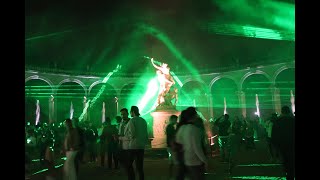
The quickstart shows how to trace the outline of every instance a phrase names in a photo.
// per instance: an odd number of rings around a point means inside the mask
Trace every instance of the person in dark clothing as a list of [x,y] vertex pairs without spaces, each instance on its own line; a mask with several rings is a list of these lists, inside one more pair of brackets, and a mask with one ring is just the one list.
[[98,136],[98,133],[96,129],[91,125],[86,129],[85,134],[86,132],[86,137],[87,143],[86,141],[89,158],[89,162],[95,162],[97,157],[97,151],[96,144]]
[[171,115],[169,121],[169,123],[166,128],[166,134],[167,148],[169,163],[169,177],[173,176],[172,175],[172,171],[174,163],[175,154],[173,154],[172,149],[171,147],[175,137],[176,130],[175,125],[176,127],[178,117],[175,115]]
[[79,171],[79,167],[80,163],[84,163],[83,158],[84,160],[85,144],[85,130],[80,127],[79,124],[79,119],[74,117],[73,122],[75,128],[78,132],[80,140],[79,141],[79,147],[80,147],[78,152],[75,158],[75,166],[76,172],[78,175]]
[[271,141],[275,147],[279,152],[282,158],[285,172],[286,172],[286,179],[289,180],[293,180],[295,177],[295,117],[291,114],[289,106],[283,106],[281,110],[281,114],[275,122],[273,126],[271,138]]
[[224,114],[218,118],[217,119],[214,123],[218,128],[218,139],[220,150],[221,161],[225,162],[229,162],[228,161],[226,156],[229,154],[228,151],[228,145],[229,135],[231,124],[231,123],[229,120],[229,116],[228,114]]
[[[105,143],[106,147],[108,160],[108,168],[111,169],[112,169],[112,159],[114,162],[114,168],[117,169],[118,169],[118,159],[116,156],[116,152],[118,144],[115,136],[117,135],[118,131],[116,127],[117,126],[111,125],[111,120],[108,116],[105,121],[105,126],[103,130],[101,139],[103,139],[106,144]],[[103,161],[104,160],[104,156],[101,160]],[[104,164],[104,162],[101,163]]]

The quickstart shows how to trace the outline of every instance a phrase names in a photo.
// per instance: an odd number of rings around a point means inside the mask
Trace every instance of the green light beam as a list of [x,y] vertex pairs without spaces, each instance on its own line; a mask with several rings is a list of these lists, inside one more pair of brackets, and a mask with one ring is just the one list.
[[241,179],[252,180],[250,179],[257,180],[286,180],[286,177],[282,177],[266,176],[234,176],[230,178],[235,179]]
[[183,84],[180,80],[175,74],[173,71],[170,71],[170,73],[174,79],[179,85],[181,88],[183,85]]
[[121,70],[121,65],[118,64],[117,66],[113,71],[109,72],[107,76],[103,79],[102,83],[104,83],[104,84],[100,89],[96,96],[93,98],[92,103],[90,107],[94,107],[93,106],[97,100],[101,95],[105,89],[106,88],[106,84],[105,84],[109,79],[116,71],[117,73],[120,68]]
[[54,32],[56,33],[51,33],[44,35],[36,36],[25,39],[25,41],[29,41],[38,39],[45,38],[53,36],[60,35],[66,33],[72,32],[74,30],[64,30],[66,31]]
[[174,55],[174,56],[182,62],[194,77],[198,79],[200,78],[199,73],[196,68],[195,69],[191,62],[183,56],[181,52],[180,52],[169,38],[165,33],[152,26],[142,23],[140,24],[139,25],[139,31],[141,30],[145,33],[146,33],[150,34],[154,36],[164,43],[167,47]]
[[139,102],[138,101],[138,105],[139,109],[143,110],[150,99],[156,95],[159,88],[157,83],[157,79],[156,77],[152,79],[151,79],[148,84],[148,88],[146,92]]
[[244,164],[242,165],[236,165],[239,167],[262,167],[277,166],[282,166],[282,164]]

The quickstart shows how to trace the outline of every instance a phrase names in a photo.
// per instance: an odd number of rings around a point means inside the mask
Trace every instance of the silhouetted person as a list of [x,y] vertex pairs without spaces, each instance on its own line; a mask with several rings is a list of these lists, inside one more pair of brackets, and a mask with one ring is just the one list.
[[144,152],[145,146],[148,142],[148,137],[147,124],[145,120],[146,119],[141,118],[140,115],[139,110],[137,106],[132,106],[130,110],[130,112],[132,119],[131,118],[125,128],[123,137],[120,137],[120,140],[124,141],[127,145],[126,150],[127,148],[127,154],[128,162],[126,166],[127,176],[128,174],[128,180],[135,180],[135,174],[132,164],[133,166],[133,161],[135,161],[136,169],[138,173],[139,177],[140,180],[144,180],[144,172],[143,168],[144,156]]
[[175,163],[176,154],[172,151],[172,147],[171,146],[175,138],[176,129],[175,127],[177,123],[178,117],[175,115],[171,115],[169,121],[168,125],[166,127],[166,136],[167,148],[169,164],[169,175],[171,178],[172,174],[172,170]]
[[66,133],[64,143],[64,151],[66,155],[66,161],[64,162],[63,171],[63,179],[66,180],[76,180],[77,178],[77,176],[75,166],[75,158],[80,148],[80,140],[78,131],[74,128],[73,124],[71,119],[66,119],[65,122],[66,129]]
[[204,128],[202,128],[203,124],[202,120],[197,113],[196,109],[194,107],[190,107],[185,110],[181,112],[181,119],[186,119],[182,121],[188,122],[177,129],[176,138],[176,142],[182,145],[183,149],[183,160],[190,178],[192,180],[204,180],[205,178],[204,173],[208,166],[208,162],[207,158],[205,154],[204,145],[204,138],[203,136]]
[[118,158],[121,166],[125,168],[127,163],[128,163],[127,160],[128,160],[126,157],[128,153],[128,145],[129,141],[120,139],[124,137],[124,133],[126,126],[128,123],[130,119],[128,116],[129,116],[129,113],[127,108],[123,108],[120,110],[121,118],[122,119],[119,125],[118,132],[118,141],[119,145],[118,154]]
[[225,162],[229,162],[226,159],[230,157],[227,157],[229,153],[228,152],[228,146],[227,148],[229,141],[229,128],[231,127],[231,123],[229,120],[229,115],[227,114],[225,114],[221,116],[213,123],[218,127],[218,138],[220,150],[221,161]]
[[289,106],[283,106],[281,110],[281,114],[278,119],[274,123],[272,131],[271,140],[275,147],[279,152],[282,157],[287,180],[293,180],[295,176],[295,123],[295,119],[293,115],[291,114]]
[[73,121],[74,127],[78,132],[79,136],[79,149],[76,155],[75,160],[75,168],[78,176],[79,170],[80,163],[84,163],[83,161],[84,157],[84,153],[86,148],[85,147],[85,130],[79,126],[79,119],[77,118],[75,118],[71,121]]

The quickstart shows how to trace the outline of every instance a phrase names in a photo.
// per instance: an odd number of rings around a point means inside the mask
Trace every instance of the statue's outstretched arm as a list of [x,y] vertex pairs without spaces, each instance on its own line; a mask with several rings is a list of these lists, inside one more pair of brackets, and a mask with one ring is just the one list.
[[159,70],[162,71],[162,69],[158,66],[154,64],[154,62],[153,58],[151,58],[151,62],[154,67]]

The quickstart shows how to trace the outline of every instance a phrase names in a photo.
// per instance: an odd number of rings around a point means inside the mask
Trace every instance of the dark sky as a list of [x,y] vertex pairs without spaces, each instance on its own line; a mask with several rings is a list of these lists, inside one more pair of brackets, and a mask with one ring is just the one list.
[[146,67],[150,66],[150,62],[142,57],[147,55],[168,63],[175,70],[182,70],[184,65],[168,47],[168,46],[153,35],[141,33],[137,29],[137,24],[142,23],[155,27],[167,36],[178,51],[198,69],[232,66],[238,58],[239,64],[258,63],[264,63],[268,61],[284,61],[294,57],[295,41],[283,41],[211,34],[200,29],[198,23],[207,22],[214,18],[227,23],[235,19],[207,0],[199,1],[189,0],[139,0],[135,1],[123,0],[112,1],[98,0],[67,0],[29,0],[25,2],[26,23],[25,36],[26,58],[25,62],[27,66],[52,67],[56,64],[59,69],[85,71],[89,67],[92,72],[107,72],[120,63],[127,72],[135,72],[144,71]]

